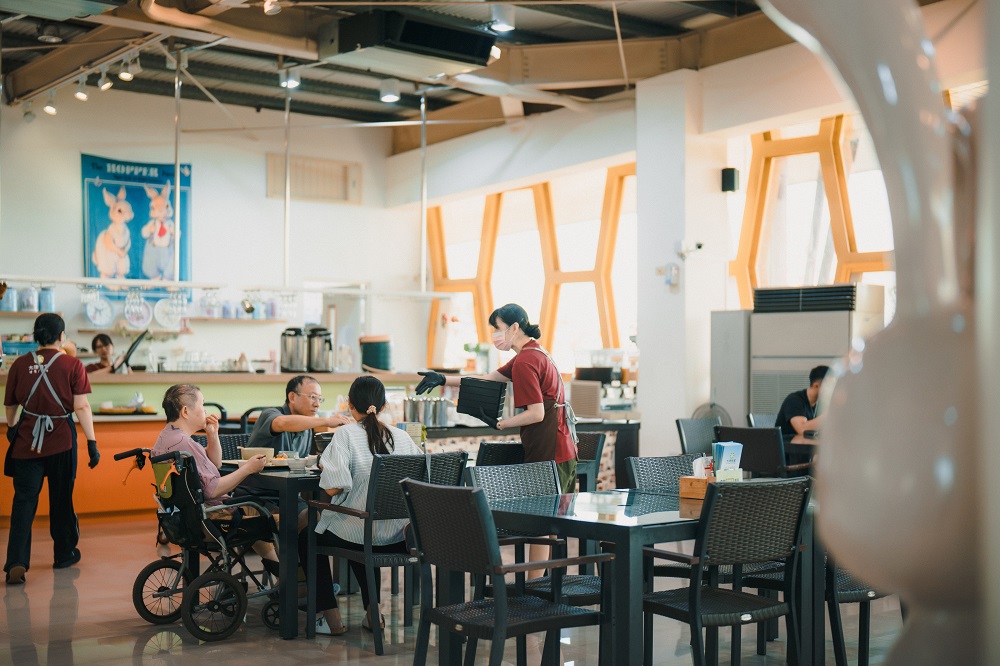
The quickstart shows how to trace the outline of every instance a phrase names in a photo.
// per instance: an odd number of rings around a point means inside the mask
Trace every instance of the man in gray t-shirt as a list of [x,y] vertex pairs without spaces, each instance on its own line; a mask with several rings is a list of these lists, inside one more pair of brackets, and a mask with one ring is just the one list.
[[[353,421],[348,417],[339,414],[329,417],[317,417],[317,411],[324,400],[321,388],[316,379],[307,375],[296,375],[286,385],[286,400],[283,406],[265,409],[255,423],[247,447],[270,447],[277,453],[281,451],[296,451],[302,456],[312,454],[313,428],[322,427],[333,429]],[[250,476],[241,485],[240,490],[244,493],[255,497],[267,506],[276,508],[278,504],[277,493],[257,487],[254,477]],[[305,526],[306,520],[305,504],[300,499],[299,530]]]

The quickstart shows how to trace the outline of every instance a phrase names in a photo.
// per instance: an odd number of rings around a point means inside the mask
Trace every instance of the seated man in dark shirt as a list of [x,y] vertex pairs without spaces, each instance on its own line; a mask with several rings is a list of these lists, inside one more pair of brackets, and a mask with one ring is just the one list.
[[797,435],[802,435],[808,430],[818,430],[822,421],[822,415],[816,415],[816,405],[822,383],[829,370],[828,366],[822,365],[811,369],[809,376],[809,388],[791,393],[784,400],[778,413],[775,426],[781,429],[783,436],[790,437]]

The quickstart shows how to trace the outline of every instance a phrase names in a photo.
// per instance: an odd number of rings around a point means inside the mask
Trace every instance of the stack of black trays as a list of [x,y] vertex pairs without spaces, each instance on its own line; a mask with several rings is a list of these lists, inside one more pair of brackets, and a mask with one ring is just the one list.
[[461,382],[457,407],[458,412],[480,418],[480,410],[488,416],[498,419],[502,416],[505,400],[506,382],[500,382],[468,377],[463,377]]

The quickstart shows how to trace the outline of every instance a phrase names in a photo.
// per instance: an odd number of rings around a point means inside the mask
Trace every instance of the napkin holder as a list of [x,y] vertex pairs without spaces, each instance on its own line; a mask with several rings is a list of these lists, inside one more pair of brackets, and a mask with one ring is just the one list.
[[705,477],[683,476],[679,478],[679,497],[682,498],[703,500],[707,490],[707,485],[715,481],[715,477],[711,476]]

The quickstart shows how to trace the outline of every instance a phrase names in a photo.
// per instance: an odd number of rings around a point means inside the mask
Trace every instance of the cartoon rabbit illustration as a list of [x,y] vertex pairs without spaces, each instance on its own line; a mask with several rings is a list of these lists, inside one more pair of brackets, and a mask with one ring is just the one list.
[[143,254],[142,269],[145,276],[150,279],[160,279],[169,280],[173,279],[173,246],[175,231],[173,216],[173,208],[170,201],[171,186],[168,182],[160,192],[149,186],[145,186],[145,190],[150,199],[150,208],[149,221],[142,227],[141,234],[146,241]]
[[110,225],[98,234],[92,256],[92,260],[102,278],[126,278],[130,268],[129,251],[131,247],[131,236],[127,224],[134,216],[132,207],[125,197],[126,190],[123,185],[116,197],[106,189],[102,189],[105,204],[109,207]]

